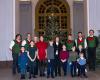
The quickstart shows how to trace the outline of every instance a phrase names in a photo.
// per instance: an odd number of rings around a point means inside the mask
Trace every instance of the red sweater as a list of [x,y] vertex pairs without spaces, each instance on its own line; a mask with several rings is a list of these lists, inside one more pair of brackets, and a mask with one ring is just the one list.
[[61,51],[60,54],[60,59],[63,59],[61,60],[67,59],[67,61],[69,57],[69,53],[66,51]]
[[47,47],[47,43],[46,42],[42,42],[40,41],[36,43],[36,48],[37,46],[38,52],[39,60],[45,60],[46,58],[46,51],[45,51]]

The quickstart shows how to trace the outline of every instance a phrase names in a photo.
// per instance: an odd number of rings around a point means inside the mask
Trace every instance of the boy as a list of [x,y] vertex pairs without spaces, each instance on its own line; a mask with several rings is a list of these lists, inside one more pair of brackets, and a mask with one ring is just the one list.
[[86,71],[85,73],[86,65],[86,58],[85,60],[84,55],[85,54],[81,53],[80,52],[79,57],[77,60],[78,66],[78,76],[87,78]]
[[47,78],[51,77],[50,76],[50,74],[53,79],[54,77],[54,52],[53,41],[51,40],[50,39],[49,44],[47,48],[47,58],[48,60],[47,65],[48,63],[47,68]]
[[25,49],[22,45],[21,49],[21,53],[20,51],[18,59],[18,64],[20,69],[21,77],[21,79],[25,79],[25,77],[27,66],[28,61],[27,52],[25,52]]
[[81,46],[83,45],[79,45],[76,51],[77,51],[79,57],[79,53],[84,53],[84,57],[86,58],[86,54],[85,49]]
[[72,51],[70,51],[69,58],[70,70],[71,76],[74,77],[78,74],[76,74],[77,64],[77,58],[78,56],[76,50],[75,52],[75,47],[72,47]]

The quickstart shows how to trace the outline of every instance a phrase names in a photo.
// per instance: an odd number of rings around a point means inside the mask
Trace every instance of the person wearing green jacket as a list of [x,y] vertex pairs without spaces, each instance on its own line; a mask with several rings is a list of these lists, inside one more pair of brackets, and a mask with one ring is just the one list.
[[95,35],[94,37],[94,30],[90,30],[89,32],[89,36],[87,38],[87,47],[88,51],[87,49],[88,54],[88,58],[89,70],[91,70],[95,71],[96,61],[96,49],[98,45],[99,44],[98,39]]
[[12,68],[12,72],[15,76],[16,72],[16,68],[18,73],[19,73],[18,62],[18,54],[19,56],[21,46],[22,38],[20,34],[17,34],[15,38],[15,40],[11,41],[10,45],[10,49],[12,52],[13,63]]

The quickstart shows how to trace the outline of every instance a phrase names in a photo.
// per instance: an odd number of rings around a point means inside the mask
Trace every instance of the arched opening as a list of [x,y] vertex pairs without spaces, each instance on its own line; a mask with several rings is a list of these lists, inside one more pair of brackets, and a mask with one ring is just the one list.
[[36,6],[35,11],[35,25],[36,23],[35,29],[35,33],[39,35],[46,35],[51,36],[62,35],[66,34],[71,33],[70,20],[70,8],[68,4],[65,0],[39,0]]

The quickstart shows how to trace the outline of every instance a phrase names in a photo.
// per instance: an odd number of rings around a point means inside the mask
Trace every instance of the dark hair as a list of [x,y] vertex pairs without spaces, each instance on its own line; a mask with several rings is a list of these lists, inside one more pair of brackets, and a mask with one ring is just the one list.
[[26,36],[31,35],[31,33],[27,33]]
[[15,40],[18,36],[22,37],[21,34],[17,34],[15,37]]
[[82,32],[78,32],[78,34],[81,33],[82,35]]
[[94,34],[94,30],[92,29],[90,29],[89,32],[92,31]]
[[30,43],[35,41],[31,40]]
[[41,37],[45,37],[42,35],[40,35],[39,38]]

